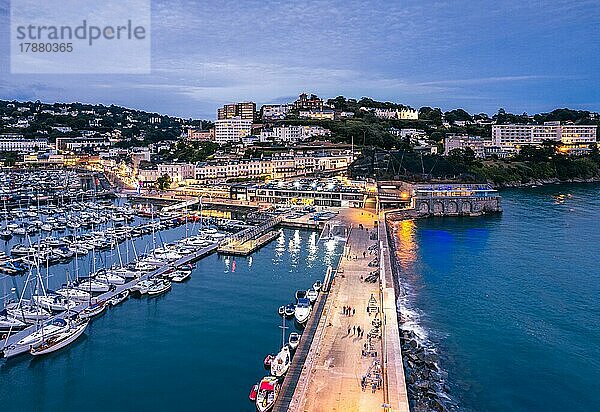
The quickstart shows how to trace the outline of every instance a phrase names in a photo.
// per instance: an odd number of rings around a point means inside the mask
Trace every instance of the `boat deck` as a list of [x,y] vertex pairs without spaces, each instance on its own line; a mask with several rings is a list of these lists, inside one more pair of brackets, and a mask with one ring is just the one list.
[[[145,273],[138,279],[133,280],[122,285],[117,285],[114,290],[101,294],[93,299],[93,303],[107,300],[126,290],[129,290],[136,286],[140,281],[163,274],[173,266],[179,266],[196,261],[212,253],[217,249],[219,244],[215,243],[186,256],[170,264],[166,264],[153,271]],[[34,332],[37,326],[33,325],[2,340],[2,348],[9,347],[30,334]],[[89,302],[83,302],[69,311],[79,313],[89,306]],[[23,347],[20,351],[16,352],[14,355],[30,351],[28,347]],[[48,319],[51,320],[62,317],[65,312],[62,312]]]

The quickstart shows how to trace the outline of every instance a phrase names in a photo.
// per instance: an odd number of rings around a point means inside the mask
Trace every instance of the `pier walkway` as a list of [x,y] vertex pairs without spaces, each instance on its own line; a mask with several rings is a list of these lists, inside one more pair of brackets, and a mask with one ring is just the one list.
[[[389,269],[389,249],[375,250],[375,246],[381,247],[378,237],[386,233],[372,227],[377,220],[377,216],[359,209],[349,209],[338,217],[351,229],[343,256],[329,293],[322,296],[326,299],[322,314],[311,338],[311,346],[306,355],[301,354],[305,359],[293,359],[302,367],[301,374],[291,371],[290,377],[297,381],[293,396],[289,399],[286,382],[282,389],[282,399],[277,404],[288,407],[274,409],[278,411],[288,410],[293,412],[342,411],[409,411],[400,350],[393,283],[384,280]],[[364,281],[371,273],[379,274],[379,267],[373,266],[375,258],[383,261],[382,276],[373,283]],[[355,329],[358,325],[365,334],[359,337]],[[351,307],[351,315],[345,314],[343,307]],[[303,336],[313,330],[306,330]],[[382,219],[380,226],[385,224]]]
[[[117,285],[114,290],[104,293],[94,298],[92,303],[94,303],[108,300],[125,290],[129,290],[136,286],[140,281],[166,273],[172,267],[179,266],[196,261],[214,252],[218,246],[218,242],[185,256],[170,264],[166,264],[153,271],[145,273],[138,278],[126,283],[122,285]],[[9,337],[1,340],[2,350],[13,345],[36,330],[36,326],[33,325],[29,327],[9,336]],[[89,306],[89,302],[83,302],[68,311],[74,313],[80,313]],[[45,321],[48,322],[54,319],[64,317],[66,312],[62,312]],[[13,354],[24,353],[29,351],[28,347],[19,348],[20,352],[13,352]]]

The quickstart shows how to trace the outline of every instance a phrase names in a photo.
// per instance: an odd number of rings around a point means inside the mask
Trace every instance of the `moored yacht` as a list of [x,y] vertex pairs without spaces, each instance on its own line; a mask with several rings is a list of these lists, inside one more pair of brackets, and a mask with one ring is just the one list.
[[35,356],[46,354],[56,351],[70,344],[83,334],[90,320],[84,320],[86,321],[70,322],[67,329],[50,337],[45,339],[41,344],[35,347],[31,348],[30,353]]
[[287,372],[289,368],[291,359],[290,349],[288,345],[284,345],[280,351],[271,362],[271,374],[276,377],[280,377],[284,376]]
[[9,314],[13,317],[27,323],[34,323],[40,320],[44,320],[50,317],[52,314],[45,309],[39,306],[34,304],[31,301],[23,300],[20,302],[14,302],[7,304],[6,309]]
[[154,296],[162,294],[166,292],[170,289],[171,289],[171,282],[165,279],[156,279],[153,284],[149,287],[147,292],[149,296]]
[[306,299],[307,297],[312,305],[316,300],[318,297],[318,293],[316,290],[312,289],[309,289],[306,294]]
[[306,298],[300,298],[296,306],[294,315],[297,322],[302,325],[307,321],[311,311],[310,299]]
[[288,342],[291,349],[294,350],[298,347],[300,340],[300,334],[296,332],[291,332],[293,333],[290,333]]
[[45,309],[52,311],[63,311],[74,308],[78,303],[70,299],[68,299],[63,296],[53,293],[54,294],[40,295],[33,295],[32,298],[36,305],[40,306]]
[[0,332],[16,331],[24,328],[28,325],[26,323],[18,319],[13,317],[5,310],[0,311]]
[[101,314],[106,310],[107,306],[106,301],[103,301],[92,304],[83,310],[79,315],[81,319],[88,319],[97,316]]
[[57,334],[65,331],[69,329],[68,321],[60,317],[49,322],[30,334],[13,344],[3,350],[3,354],[5,358],[8,358],[25,352],[40,345],[44,340]]
[[265,412],[270,411],[273,407],[279,393],[280,388],[280,384],[277,378],[272,376],[268,376],[263,378],[259,384],[258,391],[256,398],[256,407],[259,412]]

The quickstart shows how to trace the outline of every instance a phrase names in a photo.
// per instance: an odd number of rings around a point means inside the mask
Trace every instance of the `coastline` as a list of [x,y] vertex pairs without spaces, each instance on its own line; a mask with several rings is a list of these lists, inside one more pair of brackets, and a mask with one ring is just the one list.
[[397,214],[393,213],[391,218],[386,216],[385,223],[387,227],[388,244],[393,257],[391,267],[397,299],[396,308],[405,379],[407,388],[410,410],[415,412],[438,411],[453,411],[458,410],[458,405],[450,392],[450,388],[446,381],[448,375],[443,367],[438,350],[433,341],[428,338],[428,333],[419,323],[420,318],[419,309],[413,305],[414,287],[409,274],[402,271],[398,256],[400,249],[398,234],[399,226],[404,222],[425,218],[430,216],[412,213]]
[[571,184],[600,183],[600,176],[598,177],[590,178],[586,179],[582,178],[576,178],[565,180],[561,180],[557,178],[549,179],[534,179],[526,183],[514,181],[498,184],[492,183],[496,189],[500,190],[504,189],[515,188],[528,188],[540,186],[557,185]]

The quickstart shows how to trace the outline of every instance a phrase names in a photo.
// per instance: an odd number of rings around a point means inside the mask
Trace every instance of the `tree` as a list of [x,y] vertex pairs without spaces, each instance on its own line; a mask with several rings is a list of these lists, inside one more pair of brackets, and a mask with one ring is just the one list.
[[171,177],[167,174],[164,174],[158,178],[156,182],[156,186],[158,190],[163,191],[169,188],[170,188],[172,181]]

